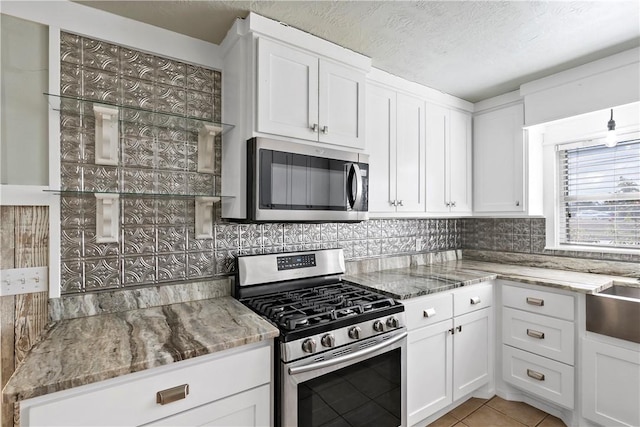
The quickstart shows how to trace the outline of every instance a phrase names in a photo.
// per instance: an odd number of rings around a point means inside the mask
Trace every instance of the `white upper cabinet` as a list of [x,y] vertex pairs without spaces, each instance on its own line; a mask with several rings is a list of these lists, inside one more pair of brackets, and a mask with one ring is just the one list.
[[479,114],[474,117],[474,155],[473,159],[474,173],[474,212],[525,212],[526,206],[526,199],[524,194],[525,158],[523,126],[524,118],[523,104],[517,104]]
[[396,202],[398,212],[425,212],[425,191],[424,187],[425,179],[425,102],[420,99],[401,94],[397,94],[397,132],[396,161],[397,165]]
[[358,70],[298,49],[263,38],[258,38],[258,49],[256,131],[284,136],[345,146],[360,149],[364,149],[364,93],[365,73]]
[[[258,39],[258,81],[257,130],[261,132],[284,135],[305,139],[317,139],[318,109],[318,83],[319,79],[318,58],[298,50],[264,39]],[[312,129],[315,124],[316,130]]]
[[319,142],[335,144],[361,149],[365,149],[365,73],[330,61],[320,59],[319,64]]
[[375,85],[367,85],[367,146],[370,154],[369,161],[370,168],[369,187],[369,211],[375,213],[424,213],[425,203],[424,191],[425,169],[425,120],[424,116],[425,104],[423,100]]
[[470,114],[433,104],[427,103],[426,108],[426,212],[432,214],[467,214],[471,212],[471,118]]
[[366,131],[367,147],[369,154],[369,212],[375,212],[386,213],[395,212],[396,208],[393,202],[397,199],[396,194],[396,92],[376,85],[367,85]]

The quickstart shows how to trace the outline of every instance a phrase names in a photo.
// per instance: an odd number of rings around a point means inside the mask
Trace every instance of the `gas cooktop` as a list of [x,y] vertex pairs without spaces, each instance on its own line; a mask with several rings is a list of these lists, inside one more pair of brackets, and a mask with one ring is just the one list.
[[348,324],[352,320],[367,320],[367,314],[381,315],[382,310],[386,315],[402,311],[402,307],[391,298],[353,285],[348,282],[341,281],[334,283],[266,294],[240,300],[243,303],[278,326],[285,335],[290,332],[307,331],[314,334],[320,331],[308,331],[319,326],[340,327],[339,323]]

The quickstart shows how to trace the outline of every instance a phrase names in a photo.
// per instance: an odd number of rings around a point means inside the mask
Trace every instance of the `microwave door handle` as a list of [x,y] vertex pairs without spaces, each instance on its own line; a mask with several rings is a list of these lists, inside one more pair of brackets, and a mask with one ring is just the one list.
[[353,171],[353,174],[349,174],[352,178],[349,180],[348,185],[350,189],[352,186],[352,179],[355,179],[356,187],[355,191],[355,195],[351,195],[353,196],[352,202],[350,207],[353,209],[355,206],[359,206],[362,198],[362,191],[363,183],[362,178],[361,171],[358,164],[353,163],[351,167]]

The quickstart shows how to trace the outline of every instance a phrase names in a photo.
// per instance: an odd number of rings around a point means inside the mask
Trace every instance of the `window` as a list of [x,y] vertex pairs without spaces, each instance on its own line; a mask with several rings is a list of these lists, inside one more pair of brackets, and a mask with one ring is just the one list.
[[620,143],[612,148],[601,145],[576,148],[564,148],[559,145],[558,158],[560,184],[559,199],[559,241],[560,245],[610,247],[640,249],[640,139]]

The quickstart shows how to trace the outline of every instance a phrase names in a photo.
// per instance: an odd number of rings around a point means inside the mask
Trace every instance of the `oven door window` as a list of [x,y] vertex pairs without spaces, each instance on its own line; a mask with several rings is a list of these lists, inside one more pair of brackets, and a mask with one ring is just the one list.
[[298,427],[333,425],[334,426],[357,426],[396,427],[401,425],[401,349],[397,349],[378,356],[307,381],[298,385]]
[[350,164],[345,161],[260,149],[259,203],[260,209],[297,210],[326,210],[347,211],[348,168]]

